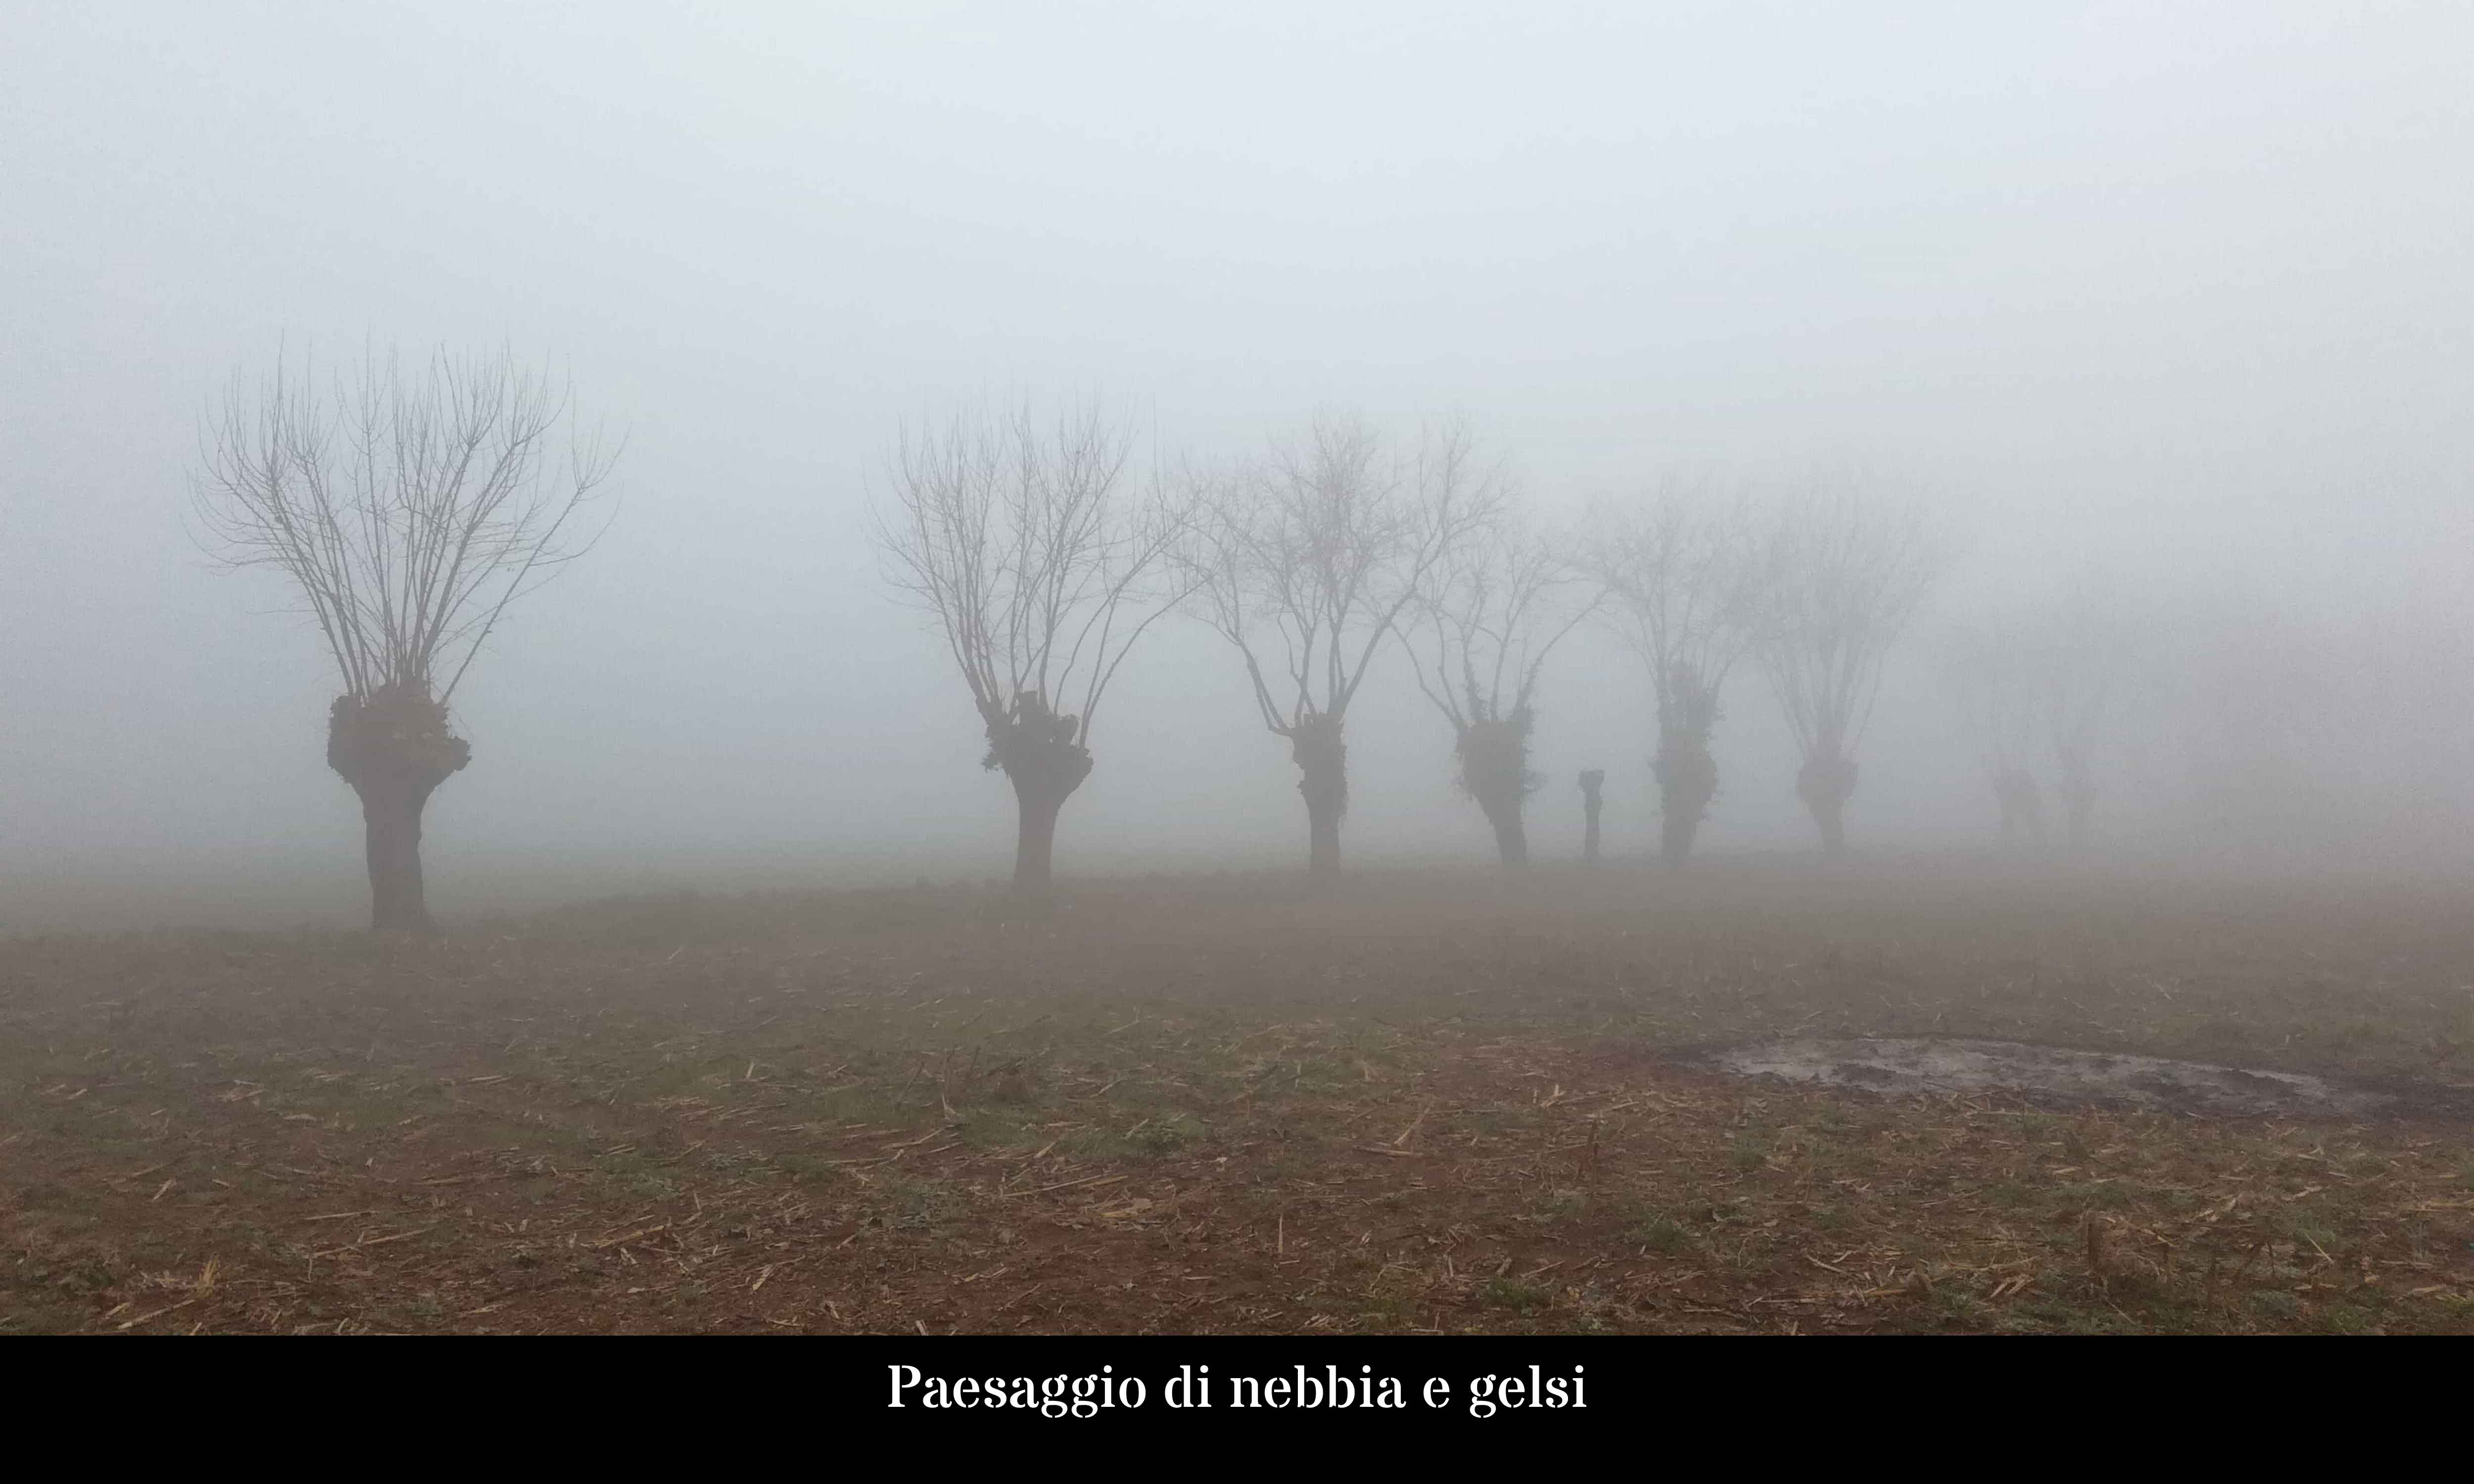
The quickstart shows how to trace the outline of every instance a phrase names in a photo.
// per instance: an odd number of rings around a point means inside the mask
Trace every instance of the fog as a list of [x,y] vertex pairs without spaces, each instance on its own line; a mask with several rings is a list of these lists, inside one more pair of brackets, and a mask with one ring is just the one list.
[[[570,374],[578,409],[624,437],[607,537],[494,634],[453,708],[474,756],[428,809],[427,869],[444,911],[642,888],[1002,875],[1013,807],[942,641],[885,590],[866,521],[902,421],[1007,399],[1099,399],[1143,427],[1146,458],[1242,453],[1332,407],[1399,431],[1455,415],[1511,464],[1529,506],[1555,518],[1685,470],[1770,483],[1843,464],[1928,502],[1951,561],[1886,679],[1849,826],[1859,850],[1987,849],[1996,820],[1979,766],[1934,669],[1935,635],[2100,571],[2134,598],[2155,643],[2100,770],[2099,834],[2120,850],[2464,865],[2474,672],[2474,198],[2465,188],[2474,14],[2452,3],[2099,5],[882,6],[220,6],[15,7],[0,28],[0,927],[352,918],[364,902],[354,803],[321,754],[334,682],[315,634],[273,574],[215,571],[184,518],[203,419],[230,379],[302,348],[504,347]],[[1297,864],[1305,829],[1287,745],[1264,731],[1230,646],[1182,620],[1144,642],[1112,691],[1057,844],[1061,871]],[[1530,835],[1541,862],[1579,849],[1578,769],[1606,768],[1610,850],[1655,847],[1654,712],[1637,662],[1588,629],[1555,654],[1540,689]],[[1487,823],[1453,784],[1450,733],[1390,659],[1351,711],[1350,858],[1487,862]],[[1810,850],[1793,747],[1750,668],[1730,685],[1705,852]]]

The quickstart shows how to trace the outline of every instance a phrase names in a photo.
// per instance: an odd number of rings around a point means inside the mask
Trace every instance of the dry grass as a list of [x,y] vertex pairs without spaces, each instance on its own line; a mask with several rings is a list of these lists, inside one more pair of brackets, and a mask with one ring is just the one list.
[[1687,874],[1367,874],[1325,900],[1271,876],[1080,884],[1042,917],[970,889],[594,903],[416,945],[348,936],[191,935],[0,944],[0,1330],[1640,1331],[1645,1330],[2474,1330],[2474,1153],[2462,1122],[2217,1122],[1976,1098],[1899,1101],[1724,1079],[1678,1065],[1679,1049],[1781,1033],[1993,1036],[2429,1084],[2474,1083],[2474,917],[2464,892],[2350,883],[2197,883],[1886,867],[1848,875],[1721,865]]

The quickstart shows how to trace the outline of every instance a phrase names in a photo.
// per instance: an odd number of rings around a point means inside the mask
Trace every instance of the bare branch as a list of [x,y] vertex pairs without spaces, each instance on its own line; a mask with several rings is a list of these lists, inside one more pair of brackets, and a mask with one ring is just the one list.
[[1707,731],[1688,712],[1714,705],[1728,676],[1758,638],[1775,574],[1747,495],[1718,490],[1708,483],[1670,476],[1641,501],[1596,503],[1575,541],[1569,560],[1605,588],[1601,619],[1638,658],[1650,679],[1663,729]]
[[[441,350],[408,371],[400,354],[365,353],[360,363],[322,381],[308,357],[296,372],[287,354],[255,386],[238,376],[203,432],[201,466],[191,485],[194,509],[212,554],[230,566],[276,566],[301,590],[349,697],[363,698],[381,690],[446,702],[509,606],[594,542],[570,539],[575,517],[609,474],[617,453],[573,433],[566,383],[518,365],[506,351],[460,356]],[[569,428],[564,464],[548,457],[552,435]]]
[[1304,433],[1231,468],[1188,476],[1199,499],[1195,527],[1178,559],[1193,589],[1192,610],[1241,651],[1265,726],[1275,733],[1294,736],[1299,728],[1343,716],[1379,652],[1433,573],[1498,515],[1508,496],[1502,468],[1478,461],[1469,432],[1456,424],[1428,429],[1406,458],[1362,419],[1329,413],[1318,416]]
[[1457,549],[1432,572],[1397,629],[1411,655],[1419,689],[1458,730],[1487,722],[1527,720],[1544,663],[1558,644],[1595,610],[1599,603],[1558,553],[1532,534],[1505,523]]
[[1920,607],[1940,565],[1920,506],[1880,499],[1844,477],[1818,481],[1783,503],[1771,537],[1770,564],[1776,576],[1758,647],[1766,674],[1806,759],[1851,760],[1873,708],[1884,660]]
[[1030,702],[1040,716],[1055,716],[1078,745],[1086,743],[1093,715],[1129,651],[1158,618],[1186,595],[1165,558],[1188,525],[1190,496],[1156,477],[1139,496],[1124,492],[1133,436],[1092,406],[1079,407],[1045,424],[1027,407],[959,414],[940,428],[903,430],[890,473],[892,501],[871,515],[886,581],[933,617],[982,717],[993,726]]

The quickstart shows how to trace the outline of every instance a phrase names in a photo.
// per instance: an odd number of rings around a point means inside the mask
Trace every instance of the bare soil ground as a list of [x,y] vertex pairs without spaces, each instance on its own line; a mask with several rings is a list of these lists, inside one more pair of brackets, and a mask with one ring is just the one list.
[[[1045,915],[966,888],[596,903],[405,943],[351,935],[188,934],[0,943],[0,1331],[1610,1331],[2216,1330],[2474,1331],[2474,897],[2460,887],[2170,880],[1880,864],[1839,872],[1716,863],[1686,873],[1367,874],[1318,898],[1294,878],[1241,875],[1072,884]],[[1967,1088],[1883,1091],[1724,1072],[1710,1050],[1767,1041],[1852,1037],[1997,1040],[2322,1076],[2387,1091],[2377,1113],[2220,1116]]]

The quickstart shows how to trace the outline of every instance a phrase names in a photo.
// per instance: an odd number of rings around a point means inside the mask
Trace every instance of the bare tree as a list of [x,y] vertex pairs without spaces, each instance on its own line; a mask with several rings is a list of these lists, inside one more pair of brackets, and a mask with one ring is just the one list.
[[1579,785],[1583,795],[1585,817],[1583,862],[1586,867],[1593,868],[1598,865],[1601,853],[1601,828],[1602,794],[1605,773],[1603,769],[1584,770],[1579,776]]
[[574,517],[610,470],[615,455],[575,431],[565,383],[517,364],[507,352],[459,356],[441,351],[417,364],[373,353],[327,380],[280,356],[273,373],[255,384],[238,377],[206,429],[192,500],[210,550],[231,567],[271,566],[283,573],[305,600],[344,687],[329,710],[327,762],[357,793],[363,808],[374,929],[429,931],[419,849],[424,807],[437,786],[470,761],[471,746],[452,730],[448,706],[468,667],[511,605],[593,543],[573,531]]
[[2007,620],[1955,630],[1948,639],[1943,681],[1961,713],[1969,737],[2000,810],[2001,842],[2018,844],[2023,836],[2039,847],[2045,839],[2042,795],[2028,763],[2042,733],[2047,655],[2038,633],[2017,620]]
[[1710,744],[1725,682],[1758,637],[1768,574],[1746,502],[1717,498],[1704,489],[1673,481],[1641,506],[1601,504],[1593,510],[1577,547],[1576,562],[1606,587],[1605,619],[1641,662],[1651,681],[1660,734],[1652,767],[1661,791],[1661,850],[1670,866],[1683,863],[1718,790],[1718,771]]
[[2086,848],[2092,831],[2097,791],[2096,767],[2098,752],[2125,691],[2135,687],[2145,647],[2142,626],[2114,584],[2098,574],[2082,574],[2050,607],[2041,644],[2040,702],[2047,740],[2055,761],[2067,840],[2073,850]]
[[1419,687],[1452,726],[1459,784],[1482,809],[1495,834],[1500,862],[1510,869],[1529,864],[1523,813],[1526,800],[1541,780],[1527,765],[1537,686],[1550,652],[1591,611],[1561,558],[1522,532],[1493,530],[1466,544],[1439,564],[1401,625],[1402,638],[1415,658]]
[[1775,574],[1758,653],[1803,756],[1796,789],[1817,824],[1828,854],[1844,852],[1844,808],[1856,785],[1856,753],[1874,708],[1884,660],[1919,609],[1938,567],[1921,507],[1874,497],[1851,481],[1817,485],[1784,503],[1772,536]]
[[963,414],[937,430],[904,430],[891,474],[895,508],[877,515],[876,530],[889,583],[934,616],[973,699],[989,743],[982,766],[1005,774],[1018,801],[1015,891],[1037,896],[1050,887],[1056,817],[1093,768],[1089,741],[1098,704],[1136,642],[1182,594],[1157,583],[1185,516],[1156,481],[1139,496],[1125,492],[1132,435],[1088,405],[1045,425],[1024,405],[1003,413]]
[[1199,615],[1240,650],[1265,727],[1290,743],[1309,818],[1309,871],[1326,875],[1340,867],[1340,825],[1347,801],[1346,713],[1385,641],[1430,574],[1493,517],[1505,499],[1501,470],[1479,460],[1466,428],[1428,429],[1413,455],[1403,458],[1365,422],[1322,415],[1301,438],[1274,446],[1269,456],[1201,483],[1209,491],[1205,511],[1186,553]]
[[2002,808],[2002,834],[2005,842],[2025,833],[2040,844],[2045,837],[2042,800],[2028,759],[2046,751],[2054,766],[2068,842],[2074,850],[2087,845],[2095,807],[2097,753],[2126,694],[2137,687],[2150,627],[2129,611],[2119,589],[2100,574],[2083,572],[2055,596],[1995,622],[1953,634],[1945,674]]

